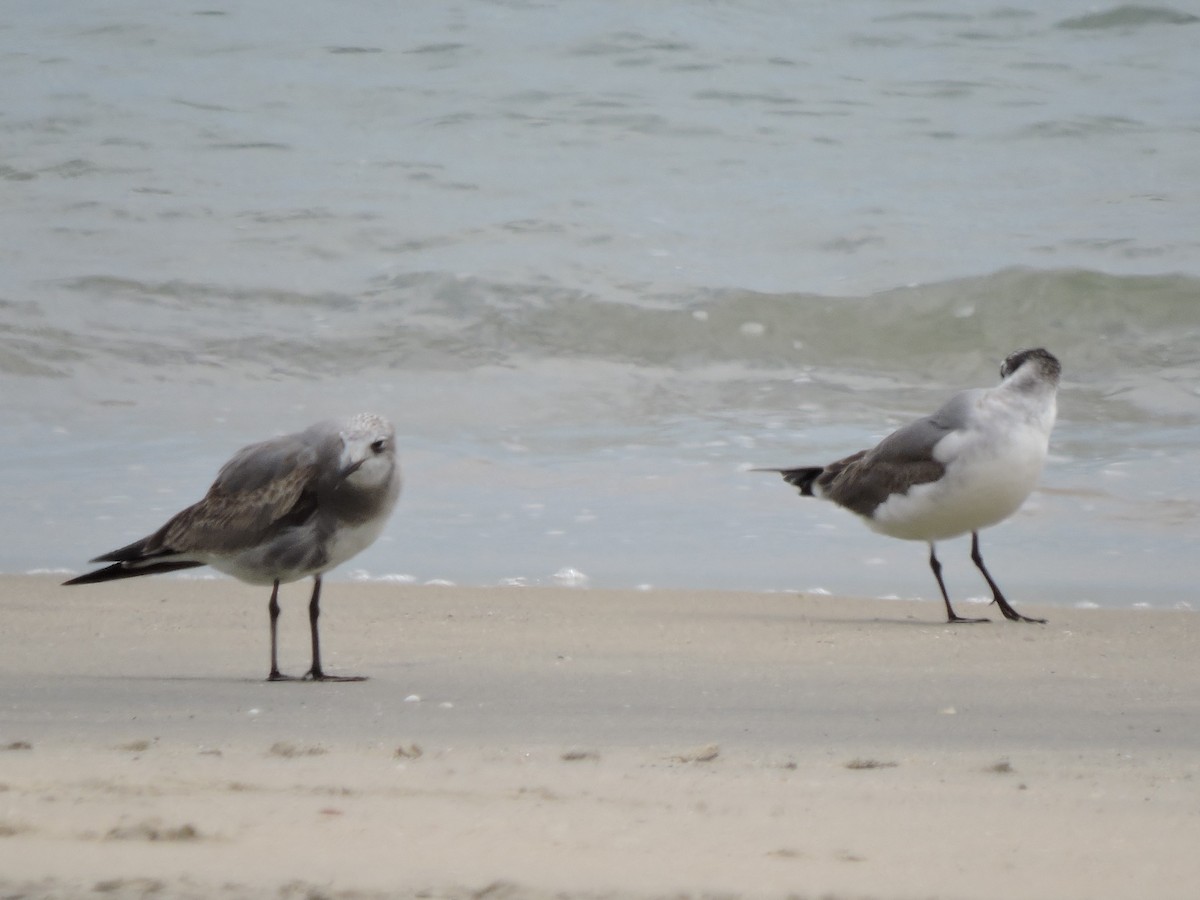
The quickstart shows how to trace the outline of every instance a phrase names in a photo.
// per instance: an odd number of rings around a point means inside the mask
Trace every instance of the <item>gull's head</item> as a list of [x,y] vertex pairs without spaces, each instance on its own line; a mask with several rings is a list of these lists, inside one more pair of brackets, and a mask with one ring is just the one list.
[[1057,388],[1061,372],[1061,366],[1057,358],[1043,348],[1016,351],[1005,359],[1000,370],[1001,380],[1020,390],[1033,390],[1040,387],[1052,390]]
[[381,416],[363,413],[355,416],[341,425],[339,431],[342,442],[340,461],[340,474],[342,478],[360,487],[371,487],[385,484],[393,475],[395,468],[395,435],[393,425]]

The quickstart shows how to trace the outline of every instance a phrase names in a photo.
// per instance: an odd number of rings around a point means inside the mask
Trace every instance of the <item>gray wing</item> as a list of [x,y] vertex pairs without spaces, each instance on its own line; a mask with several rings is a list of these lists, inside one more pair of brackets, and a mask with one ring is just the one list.
[[870,517],[878,506],[894,494],[904,494],[915,485],[936,481],[943,473],[946,467],[933,456],[934,448],[945,436],[965,425],[971,408],[982,391],[973,390],[958,393],[932,415],[917,420],[890,434],[871,450],[861,451],[827,466],[817,479],[817,484],[826,498],[861,515]]
[[340,449],[340,437],[336,434],[322,434],[315,426],[305,431],[282,436],[246,446],[240,450],[221,468],[210,490],[230,494],[254,492],[287,478],[295,471],[327,461],[331,455],[335,458]]
[[934,413],[902,427],[885,438],[868,453],[871,463],[917,462],[932,461],[934,448],[948,433],[966,427],[970,411],[983,390],[971,390],[958,393]]

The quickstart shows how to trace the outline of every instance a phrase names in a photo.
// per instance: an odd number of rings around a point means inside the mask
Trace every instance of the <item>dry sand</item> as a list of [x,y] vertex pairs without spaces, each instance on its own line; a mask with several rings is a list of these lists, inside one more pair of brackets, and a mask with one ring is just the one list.
[[[939,604],[734,593],[326,585],[322,633],[328,670],[370,675],[364,684],[267,683],[267,592],[228,581],[153,579],[67,589],[46,578],[3,577],[0,588],[0,897],[353,897],[572,898],[576,897],[1191,898],[1200,890],[1200,617],[1186,612],[1027,609],[1051,623],[945,626]],[[281,656],[285,671],[307,668],[306,583],[285,590]]]

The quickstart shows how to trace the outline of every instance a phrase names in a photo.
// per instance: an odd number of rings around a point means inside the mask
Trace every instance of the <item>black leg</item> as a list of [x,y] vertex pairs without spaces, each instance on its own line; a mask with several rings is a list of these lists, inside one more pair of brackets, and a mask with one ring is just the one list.
[[930,566],[935,576],[945,604],[948,623],[973,623],[988,622],[988,618],[966,618],[958,616],[951,606],[941,573],[942,567],[936,556],[934,543],[930,542]]
[[321,576],[317,574],[314,578],[314,586],[309,605],[309,614],[312,650],[312,664],[307,676],[315,680],[324,680],[324,675],[320,660],[320,653],[318,623],[319,615],[319,601],[321,586]]
[[321,575],[314,575],[314,587],[309,606],[309,613],[312,647],[312,665],[306,677],[316,681],[336,681],[340,682],[363,681],[367,679],[363,676],[331,676],[324,673],[321,665],[318,623],[320,613],[319,608],[319,602],[321,587]]
[[979,547],[978,532],[972,532],[972,546],[971,559],[983,575],[993,594],[993,600],[999,607],[1005,618],[1011,621],[1021,621],[1034,623],[1045,624],[1047,620],[1023,616],[1025,615],[1020,614],[1009,604],[986,568],[983,561]]
[[294,680],[290,677],[282,675],[279,670],[277,662],[277,622],[280,612],[277,597],[279,582],[277,579],[274,583],[269,605],[271,650],[270,654],[271,666],[268,681]]

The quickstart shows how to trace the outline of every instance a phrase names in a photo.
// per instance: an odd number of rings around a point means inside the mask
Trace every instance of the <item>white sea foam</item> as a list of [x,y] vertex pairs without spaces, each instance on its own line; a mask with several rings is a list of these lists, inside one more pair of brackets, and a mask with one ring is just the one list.
[[589,577],[579,570],[569,567],[563,567],[553,574],[553,579],[558,585],[566,587],[586,587],[590,581]]

